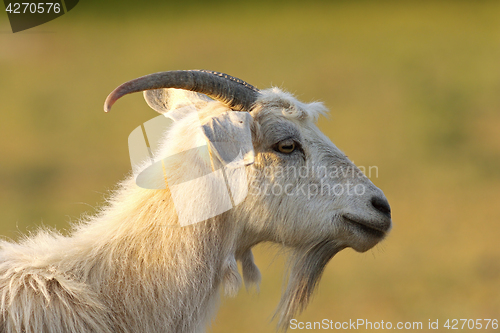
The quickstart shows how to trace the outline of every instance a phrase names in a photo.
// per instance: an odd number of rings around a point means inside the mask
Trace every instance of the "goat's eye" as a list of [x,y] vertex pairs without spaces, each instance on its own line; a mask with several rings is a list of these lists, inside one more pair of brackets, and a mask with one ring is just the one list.
[[277,144],[277,150],[282,153],[287,154],[289,154],[293,152],[296,148],[296,144],[293,140],[289,139],[281,141]]

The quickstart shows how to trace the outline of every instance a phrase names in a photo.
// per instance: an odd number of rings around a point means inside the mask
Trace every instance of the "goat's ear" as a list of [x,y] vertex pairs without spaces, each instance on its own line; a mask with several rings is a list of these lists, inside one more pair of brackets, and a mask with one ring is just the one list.
[[251,127],[253,120],[252,116],[247,112],[228,111],[210,119],[206,124],[201,127],[210,144],[211,151],[223,165],[234,168],[252,164],[254,163],[254,151],[252,141]]
[[193,106],[198,109],[204,106],[209,102],[212,101],[208,96],[195,92],[172,88],[166,89],[157,89],[144,91],[144,98],[149,106],[156,111],[167,116],[175,121],[176,121],[187,115],[184,107],[189,106]]
[[169,108],[168,105],[168,94],[167,89],[156,89],[154,90],[147,90],[143,92],[144,97],[147,103],[151,108],[160,113],[162,113],[167,112]]

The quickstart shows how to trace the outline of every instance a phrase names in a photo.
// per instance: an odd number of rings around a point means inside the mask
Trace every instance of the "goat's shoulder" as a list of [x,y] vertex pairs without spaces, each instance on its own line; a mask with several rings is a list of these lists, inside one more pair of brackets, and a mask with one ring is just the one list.
[[[55,258],[57,250],[53,247],[59,241],[64,241],[64,236],[43,232],[33,238],[27,239],[19,243],[0,241],[0,311],[2,315],[0,319],[0,327],[2,332],[44,332],[48,331],[69,332],[86,332],[91,331],[110,332],[110,322],[107,309],[99,300],[95,292],[91,290],[86,283],[69,272],[60,267],[60,263]],[[62,258],[65,253],[58,253],[57,257]]]

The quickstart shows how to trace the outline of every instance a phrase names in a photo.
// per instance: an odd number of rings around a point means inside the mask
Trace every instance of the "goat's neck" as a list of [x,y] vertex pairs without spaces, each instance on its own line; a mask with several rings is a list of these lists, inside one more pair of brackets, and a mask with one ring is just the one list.
[[[133,327],[136,323],[134,318],[145,316],[161,323],[175,327],[174,332],[196,332],[210,316],[218,296],[219,285],[227,276],[228,269],[234,273],[235,262],[231,261],[235,254],[236,233],[229,225],[223,215],[211,220],[179,228],[171,199],[167,191],[149,191],[131,188],[118,193],[108,208],[99,217],[77,230],[74,237],[80,240],[80,246],[86,248],[93,260],[86,260],[87,267],[80,267],[88,282],[97,292],[105,294],[108,305],[119,317]],[[158,309],[150,313],[145,312],[154,309]]]

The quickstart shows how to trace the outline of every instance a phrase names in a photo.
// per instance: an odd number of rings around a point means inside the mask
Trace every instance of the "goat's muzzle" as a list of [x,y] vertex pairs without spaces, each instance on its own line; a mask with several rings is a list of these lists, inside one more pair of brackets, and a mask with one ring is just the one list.
[[348,229],[356,235],[356,241],[349,245],[357,251],[362,252],[369,250],[384,238],[392,228],[391,210],[388,201],[382,196],[373,196],[369,201],[369,214],[356,214],[352,212],[346,212],[341,215]]

